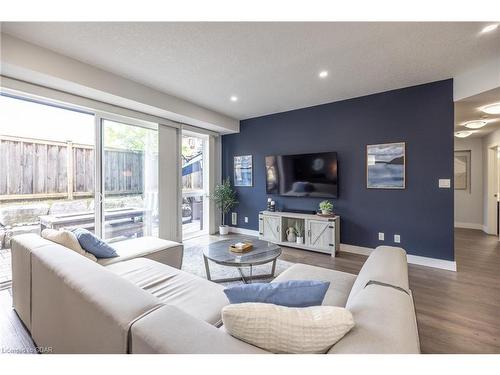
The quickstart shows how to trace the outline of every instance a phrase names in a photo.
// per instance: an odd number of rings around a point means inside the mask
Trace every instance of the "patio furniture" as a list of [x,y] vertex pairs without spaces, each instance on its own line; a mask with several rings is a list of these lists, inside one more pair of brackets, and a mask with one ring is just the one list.
[[[143,217],[147,211],[142,209],[119,208],[121,209],[106,210],[104,215],[105,229],[105,238],[128,237],[140,237],[144,235]],[[40,216],[40,222],[41,230],[46,228],[57,229],[67,229],[84,228],[93,232],[95,224],[94,212],[81,212],[81,213],[54,215],[48,215]]]

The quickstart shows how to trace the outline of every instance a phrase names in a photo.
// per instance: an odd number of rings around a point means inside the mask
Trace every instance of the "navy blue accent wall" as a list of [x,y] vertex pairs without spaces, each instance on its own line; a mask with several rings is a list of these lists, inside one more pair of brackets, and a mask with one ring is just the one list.
[[[453,83],[451,79],[297,110],[244,120],[240,124],[240,133],[222,136],[223,176],[233,177],[233,156],[253,154],[254,172],[254,187],[236,187],[240,203],[234,211],[238,213],[238,227],[258,230],[258,212],[265,209],[267,198],[265,186],[265,155],[291,154],[333,151],[338,152],[339,172],[339,196],[334,201],[334,211],[341,216],[341,243],[373,248],[382,244],[393,245],[393,234],[401,234],[401,245],[410,254],[449,260],[454,260],[453,215],[454,196],[453,189],[438,189],[438,178],[453,179],[453,132],[454,122]],[[366,189],[366,144],[406,141],[406,190]],[[322,199],[273,196],[279,208],[315,210]],[[378,232],[385,232],[385,241],[378,241]],[[249,223],[244,223],[244,216],[249,217]]]

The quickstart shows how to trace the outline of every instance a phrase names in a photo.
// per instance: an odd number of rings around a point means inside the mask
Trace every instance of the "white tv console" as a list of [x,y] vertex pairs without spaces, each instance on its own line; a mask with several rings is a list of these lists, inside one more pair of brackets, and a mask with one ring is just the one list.
[[[307,214],[288,212],[280,212],[262,211],[259,215],[259,238],[280,245],[331,254],[334,257],[339,250],[340,228],[340,217],[336,216],[328,217],[311,214]],[[304,243],[302,244],[287,241],[287,236],[286,231],[288,227],[293,227],[296,221],[301,221],[304,229]]]

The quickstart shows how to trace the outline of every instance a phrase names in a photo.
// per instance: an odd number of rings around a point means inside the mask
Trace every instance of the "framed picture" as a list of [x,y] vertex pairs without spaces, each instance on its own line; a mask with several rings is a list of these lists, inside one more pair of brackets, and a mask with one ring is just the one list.
[[470,191],[471,159],[471,151],[454,151],[454,190],[465,190]]
[[390,189],[405,189],[405,142],[394,143],[367,145],[366,154],[367,188]]
[[249,187],[253,186],[253,166],[252,155],[246,155],[242,156],[234,156],[234,186]]

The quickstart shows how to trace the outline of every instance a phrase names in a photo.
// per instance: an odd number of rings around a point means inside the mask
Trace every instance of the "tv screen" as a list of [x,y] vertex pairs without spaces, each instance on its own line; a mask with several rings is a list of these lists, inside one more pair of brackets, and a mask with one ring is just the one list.
[[336,198],[338,194],[337,157],[337,152],[323,152],[323,153],[284,155],[266,156],[266,190],[268,194],[277,194],[285,196],[302,197],[315,197]]

